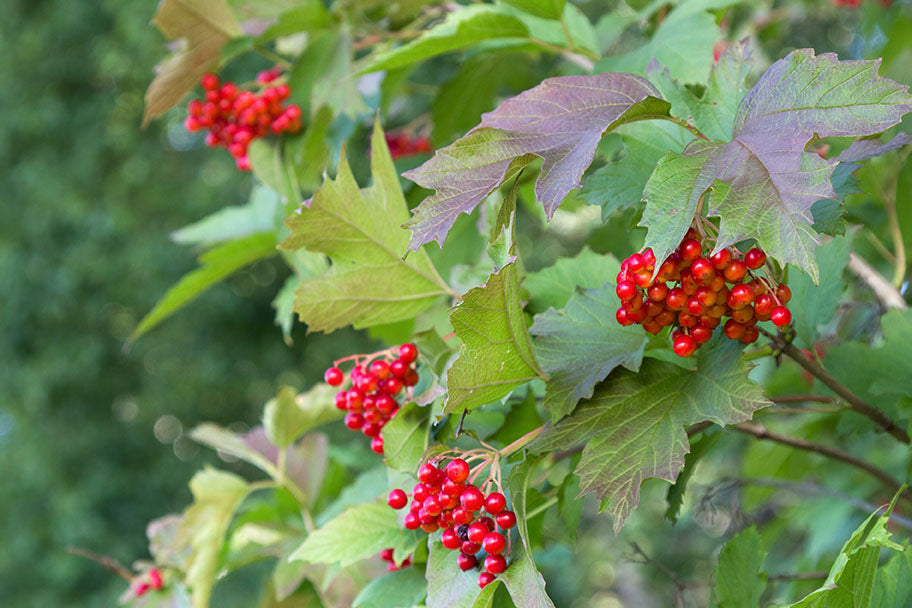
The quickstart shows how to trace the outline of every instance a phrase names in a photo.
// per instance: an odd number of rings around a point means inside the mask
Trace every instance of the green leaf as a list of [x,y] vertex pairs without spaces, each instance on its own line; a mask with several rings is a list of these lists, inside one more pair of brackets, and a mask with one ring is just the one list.
[[718,608],[755,608],[759,606],[761,597],[766,587],[766,575],[760,571],[767,554],[760,547],[760,537],[755,527],[751,526],[738,534],[728,541],[720,553],[718,566],[715,571],[715,596]]
[[689,200],[689,196],[695,185],[707,160],[721,144],[714,142],[697,141],[685,149],[683,154],[670,152],[663,157],[656,166],[645,187],[643,198],[648,202],[639,225],[649,229],[643,246],[652,248],[657,260],[665,260],[671,252],[675,250],[683,239],[693,220],[697,207],[698,200]]
[[144,127],[153,118],[160,116],[172,107],[199,82],[200,78],[217,62],[222,48],[231,38],[241,35],[241,30],[230,7],[225,0],[162,0],[152,21],[168,40],[182,41],[178,50],[157,66],[156,75],[145,93]]
[[525,38],[529,35],[526,26],[518,19],[496,6],[488,5],[471,5],[461,7],[447,14],[446,19],[425,32],[418,38],[400,47],[380,53],[368,60],[362,68],[361,73],[395,68],[415,63],[436,55],[467,47],[483,40],[511,38]]
[[128,343],[133,342],[212,286],[247,265],[276,253],[275,236],[271,233],[259,233],[218,246],[202,254],[199,258],[201,267],[186,275],[166,292],[153,308],[140,322],[129,338]]
[[586,246],[574,258],[559,258],[553,265],[527,275],[523,283],[524,288],[530,293],[529,308],[535,312],[544,312],[549,308],[562,309],[576,292],[577,288],[596,288],[614,280],[620,269],[620,263],[612,256],[595,253]]
[[264,411],[263,422],[267,436],[273,444],[280,448],[284,448],[290,445],[306,432],[325,423],[340,419],[345,415],[334,404],[334,396],[337,390],[324,383],[318,383],[306,392],[298,395],[292,387],[283,387],[275,398],[266,403]]
[[191,597],[194,608],[207,608],[218,569],[218,559],[224,543],[226,531],[234,513],[249,491],[247,482],[233,474],[208,468],[195,475],[189,483],[194,502],[185,510],[180,533],[181,543],[190,553],[184,577],[184,581],[192,591]]
[[560,310],[551,309],[536,316],[530,331],[534,337],[535,353],[544,370],[550,377],[546,387],[545,406],[551,410],[552,420],[556,421],[573,411],[579,401],[592,396],[595,385],[603,380],[619,365],[635,372],[639,369],[647,339],[640,327],[624,327],[617,323],[616,314],[620,304],[615,294],[615,284],[609,283],[602,287],[580,291],[573,295],[565,307]]
[[516,262],[511,262],[490,276],[487,283],[468,292],[450,314],[450,320],[455,333],[463,341],[459,357],[448,371],[447,378],[448,393],[443,413],[450,413],[463,408],[471,409],[497,400],[525,382],[545,376],[535,358],[520,301]]
[[208,246],[249,236],[254,234],[269,232],[274,229],[276,215],[279,205],[278,197],[272,189],[259,184],[254,186],[249,202],[244,205],[226,207],[200,220],[171,233],[171,237],[174,242],[185,245],[201,245]]
[[580,490],[579,481],[579,477],[573,473],[569,473],[564,478],[559,489],[558,500],[558,513],[570,538],[571,545],[575,545],[577,538],[579,525],[583,508],[583,502],[577,499]]
[[535,185],[535,194],[549,219],[571,190],[582,187],[581,176],[591,163],[602,135],[623,124],[667,115],[670,104],[658,98],[658,91],[646,79],[630,74],[600,74],[593,76],[567,76],[547,79],[537,86],[503,102],[497,109],[484,115],[481,124],[455,143],[436,152],[434,157],[419,167],[405,173],[404,177],[436,192],[417,207],[408,225],[412,232],[410,250],[432,241],[443,243],[449,230],[461,213],[470,213],[497,187],[510,179],[537,156],[544,160]]
[[673,524],[677,523],[678,518],[683,502],[688,483],[694,473],[697,464],[714,446],[722,435],[721,433],[702,432],[696,439],[690,441],[690,450],[685,457],[684,464],[674,484],[668,488],[667,499],[668,506],[666,510],[665,517]]
[[277,14],[274,8],[276,3],[269,1],[267,5],[266,15],[256,15],[260,17],[270,17],[277,18],[276,23],[268,28],[258,39],[261,42],[269,41],[281,37],[287,36],[301,32],[311,32],[329,28],[333,25],[333,18],[321,0],[294,0],[294,7]]
[[308,536],[302,545],[292,553],[289,559],[328,564],[338,563],[343,567],[358,561],[375,555],[385,548],[394,548],[397,554],[412,554],[419,542],[417,533],[403,529],[399,524],[395,511],[385,504],[371,503],[350,508]]
[[737,4],[742,0],[687,0],[674,8],[660,24],[648,43],[626,54],[604,58],[596,64],[595,71],[609,71],[642,73],[653,59],[661,65],[669,69],[674,77],[686,83],[702,83],[706,81],[712,61],[714,44],[721,36],[714,16],[709,11]]
[[316,520],[317,525],[321,526],[329,522],[350,507],[357,506],[368,502],[372,502],[385,495],[388,490],[387,470],[385,466],[381,465],[376,467],[366,470],[345,487],[336,499],[320,513]]
[[423,573],[415,567],[407,567],[373,580],[358,594],[353,603],[353,608],[409,608],[419,603],[425,597],[427,584]]
[[789,608],[872,608],[885,608],[881,605],[872,605],[871,600],[874,591],[875,579],[881,547],[903,551],[903,547],[892,540],[886,527],[889,521],[889,515],[893,507],[892,503],[886,513],[881,516],[876,512],[867,518],[856,530],[844,546],[832,567],[826,580],[821,587],[798,602],[791,604]]
[[429,536],[429,555],[426,569],[427,589],[427,597],[426,604],[427,608],[472,608],[479,593],[477,581],[477,573],[473,571],[464,572],[459,569],[453,552],[443,547],[439,539],[439,534]]
[[685,426],[708,419],[721,425],[738,423],[749,419],[754,411],[771,404],[763,396],[760,388],[747,378],[751,366],[741,361],[739,345],[727,340],[700,348],[696,371],[651,359],[645,359],[638,373],[618,369],[604,382],[597,387],[592,399],[581,403],[573,414],[545,432],[529,448],[538,452],[551,451],[585,443],[580,460],[575,470],[581,481],[581,494],[594,492],[610,506],[610,512],[615,516],[614,527],[618,532],[638,502],[640,485],[647,478],[654,477],[673,482],[684,463],[684,456],[689,450]]
[[327,140],[333,120],[332,110],[326,106],[321,106],[313,117],[304,134],[289,141],[286,145],[286,153],[294,169],[295,175],[300,186],[303,190],[310,191],[316,190],[321,185],[323,173],[330,161],[330,153]]
[[283,207],[299,202],[301,197],[300,193],[301,189],[294,168],[288,161],[283,152],[281,141],[274,141],[263,138],[258,138],[251,142],[248,148],[248,156],[254,176],[282,197]]
[[293,309],[295,294],[300,285],[300,278],[296,275],[292,275],[287,278],[273,300],[271,304],[275,311],[274,322],[281,329],[284,341],[289,346],[293,344],[291,334],[294,321],[294,313]]
[[413,402],[409,402],[399,410],[396,414],[383,428],[383,448],[385,462],[390,468],[407,473],[413,473],[417,470],[422,456],[427,446],[430,415],[430,407],[422,407]]
[[809,276],[802,273],[792,273],[788,283],[792,293],[792,299],[789,305],[797,334],[809,345],[818,339],[819,335],[818,327],[831,321],[835,313],[845,286],[842,276],[847,263],[851,245],[849,238],[837,237],[819,249],[819,284],[815,285]]
[[874,588],[872,596],[871,605],[880,608],[910,608],[912,604],[912,550],[907,543],[902,552],[894,553],[884,566],[878,569],[875,577]]
[[273,462],[245,441],[244,437],[217,425],[210,423],[203,423],[192,430],[189,434],[190,438],[197,442],[245,461],[255,466],[266,473],[276,480],[280,475]]
[[349,324],[361,328],[413,318],[434,303],[438,296],[449,292],[449,288],[439,276],[424,251],[418,251],[405,260],[401,257],[407,247],[409,233],[401,227],[408,217],[407,207],[385,139],[378,122],[372,138],[371,166],[374,184],[360,191],[343,152],[336,179],[327,179],[318,192],[285,222],[292,234],[279,246],[287,250],[306,249],[328,254],[334,263],[329,271],[303,281],[295,300],[295,310],[311,331],[331,331]]
[[812,228],[817,232],[834,236],[845,235],[847,223],[845,219],[845,206],[837,200],[831,199],[826,199],[815,202],[811,209],[813,220]]
[[504,4],[507,4],[535,16],[550,19],[560,19],[563,13],[566,0],[502,0]]
[[739,105],[747,90],[745,80],[754,65],[749,39],[745,39],[740,42],[729,45],[712,66],[707,87],[699,103],[693,105],[694,119],[697,127],[711,139],[725,141],[730,140],[732,136],[732,127]]

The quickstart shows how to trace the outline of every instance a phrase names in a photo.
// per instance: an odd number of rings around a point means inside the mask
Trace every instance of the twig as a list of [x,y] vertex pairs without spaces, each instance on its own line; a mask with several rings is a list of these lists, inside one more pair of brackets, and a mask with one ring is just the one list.
[[109,556],[102,555],[88,550],[73,546],[69,546],[65,549],[68,553],[82,557],[97,563],[113,573],[128,581],[132,580],[134,575],[131,571]]
[[[761,424],[751,423],[741,423],[730,427],[738,431],[755,437],[759,439],[768,440],[802,450],[819,454],[831,459],[843,462],[866,472],[880,481],[894,493],[904,486],[900,482],[888,473],[870,463],[841,450],[795,437],[781,434],[770,430]],[[907,489],[902,492],[902,497],[912,504],[912,493]]]
[[689,131],[697,137],[709,141],[711,139],[701,132],[698,128],[687,121],[678,117],[672,116],[660,116],[659,118],[669,121]]
[[836,413],[844,411],[847,408],[837,407],[805,408],[800,408],[790,407],[788,408],[768,408],[762,411],[764,415],[777,414],[793,414],[816,413]]
[[595,62],[588,57],[572,51],[564,47],[558,46],[536,38],[529,38],[529,41],[537,45],[542,48],[550,51],[559,54],[567,60],[575,64],[587,72],[591,72],[594,68]]
[[787,573],[767,576],[767,581],[783,581],[806,580],[815,580],[826,579],[830,574],[826,571],[819,571],[817,572],[791,573]]
[[874,293],[884,307],[905,310],[908,306],[903,297],[895,287],[866,261],[852,251],[849,255],[848,266],[849,270],[865,283]]
[[769,398],[772,402],[779,404],[782,403],[801,403],[805,402],[826,403],[836,403],[839,401],[833,397],[818,395],[783,395]]
[[688,437],[698,434],[709,427],[713,426],[713,422],[707,420],[696,424],[692,426],[687,429],[687,433]]
[[675,572],[665,565],[660,562],[649,557],[641,547],[636,542],[630,542],[630,546],[636,554],[640,556],[645,564],[653,566],[666,575],[672,582],[675,587],[675,604],[683,608],[684,606],[684,594],[688,587],[692,587],[697,586],[681,579]]
[[842,398],[849,406],[853,410],[871,420],[896,439],[906,444],[910,444],[910,438],[907,432],[900,427],[880,410],[865,402],[837,380],[823,368],[820,364],[806,356],[797,348],[781,335],[773,335],[760,327],[760,332],[769,338],[777,349],[788,356]]

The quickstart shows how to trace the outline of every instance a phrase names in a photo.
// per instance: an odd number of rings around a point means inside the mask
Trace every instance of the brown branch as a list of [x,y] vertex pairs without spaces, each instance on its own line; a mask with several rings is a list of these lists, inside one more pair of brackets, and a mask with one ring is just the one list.
[[884,307],[905,310],[908,306],[903,297],[895,287],[866,261],[853,252],[849,254],[848,269],[869,287]]
[[[799,438],[781,434],[770,430],[760,424],[747,422],[734,425],[731,428],[759,439],[772,441],[798,449],[819,454],[828,458],[846,463],[867,473],[880,481],[895,493],[902,488],[903,484],[885,471],[871,464],[844,451],[824,445],[815,443]],[[906,488],[901,495],[912,504],[912,493]]]
[[88,550],[73,546],[68,546],[66,549],[67,552],[84,558],[97,563],[113,573],[128,581],[132,580],[134,575],[131,571],[109,556],[98,554]]
[[829,574],[827,571],[818,571],[820,572],[787,573],[767,576],[767,581],[784,581],[807,580],[815,580],[826,579]]
[[833,397],[816,395],[784,395],[782,396],[772,397],[768,398],[775,403],[801,403],[805,402],[828,403],[835,403],[839,401]]
[[868,418],[896,439],[906,444],[910,444],[910,438],[907,432],[900,427],[880,410],[864,401],[837,380],[818,363],[805,355],[796,347],[781,335],[773,335],[760,327],[760,332],[769,338],[775,347],[789,357],[814,376],[843,399],[851,409]]

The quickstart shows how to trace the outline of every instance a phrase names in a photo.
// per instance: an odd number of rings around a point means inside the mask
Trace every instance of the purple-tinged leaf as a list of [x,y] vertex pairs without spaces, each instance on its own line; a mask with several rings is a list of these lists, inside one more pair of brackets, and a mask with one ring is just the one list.
[[418,207],[407,225],[413,232],[409,248],[413,250],[434,240],[441,244],[458,216],[472,211],[487,195],[538,156],[545,160],[534,189],[549,218],[572,189],[581,187],[581,176],[593,159],[596,148],[604,133],[628,122],[668,115],[669,104],[660,98],[656,88],[643,78],[628,74],[609,73],[591,76],[570,76],[547,79],[536,87],[506,101],[493,111],[484,115],[481,124],[455,143],[438,151],[433,158],[403,176],[436,192]]
[[744,239],[754,238],[776,259],[802,267],[816,282],[818,273],[814,250],[819,241],[812,227],[811,207],[817,200],[836,198],[830,178],[837,161],[828,161],[804,150],[812,137],[861,136],[879,133],[896,124],[912,107],[907,87],[877,75],[879,61],[839,61],[834,54],[815,55],[811,49],[796,50],[772,65],[742,101],[735,119],[733,140],[718,147],[705,163],[688,197],[688,208],[695,206],[700,198],[717,180],[731,184],[725,196],[713,197],[707,213],[722,218],[716,251]]
[[878,138],[870,139],[860,139],[854,142],[844,151],[836,159],[842,162],[855,163],[879,156],[893,150],[898,149],[912,142],[912,138],[906,132],[900,132],[894,138],[887,142],[881,142]]

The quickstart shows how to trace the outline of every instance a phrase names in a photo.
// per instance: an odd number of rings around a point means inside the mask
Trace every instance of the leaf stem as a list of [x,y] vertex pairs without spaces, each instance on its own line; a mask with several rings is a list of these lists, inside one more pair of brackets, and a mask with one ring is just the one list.
[[530,519],[535,516],[542,512],[543,512],[558,502],[558,496],[552,496],[548,500],[526,514],[526,520]]
[[697,137],[707,141],[711,141],[709,137],[702,133],[696,126],[681,118],[671,115],[666,116],[660,116],[659,118],[669,121],[687,130]]
[[[870,463],[841,450],[772,431],[761,424],[746,422],[731,426],[733,429],[761,440],[768,440],[802,450],[819,454],[831,459],[840,461],[866,472],[880,481],[894,493],[903,488],[903,484],[888,473]],[[903,489],[902,495],[907,501],[912,502],[912,493],[907,489]]]
[[89,560],[97,563],[109,571],[128,581],[132,580],[134,576],[132,572],[113,558],[74,546],[68,546],[65,550],[69,553]]
[[545,426],[543,425],[534,429],[503,448],[499,452],[500,458],[505,458],[520,450],[532,441],[545,430]]
[[293,70],[294,65],[286,59],[265,46],[260,44],[254,45],[254,50],[283,68],[284,70],[289,71]]
[[900,427],[896,423],[880,410],[864,401],[825,370],[820,364],[806,356],[781,334],[773,335],[760,327],[760,332],[770,339],[774,347],[786,355],[814,376],[843,399],[851,409],[868,418],[896,439],[906,444],[910,444],[910,438],[907,432]]
[[865,260],[855,253],[850,252],[847,268],[867,285],[885,308],[897,308],[905,311],[908,306],[900,292],[885,278],[879,273]]
[[581,54],[585,51],[581,49],[580,54],[564,47],[558,46],[539,39],[530,37],[528,41],[549,51],[562,55],[564,58],[580,67],[590,73],[594,68],[594,62],[598,57]]

